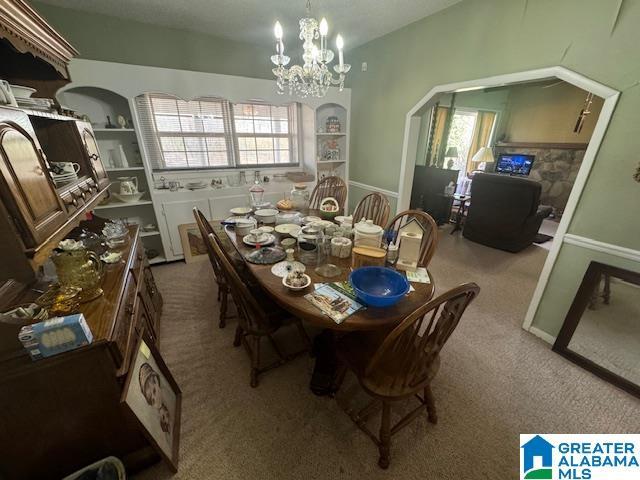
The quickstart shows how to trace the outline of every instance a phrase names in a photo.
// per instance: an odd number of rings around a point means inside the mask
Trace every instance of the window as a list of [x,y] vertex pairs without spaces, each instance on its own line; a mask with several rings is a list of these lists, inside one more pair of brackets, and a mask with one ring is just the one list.
[[244,168],[254,166],[273,166],[298,164],[299,135],[298,120],[298,105],[278,106],[255,102],[234,104],[224,99],[209,97],[188,101],[164,94],[146,94],[137,97],[138,114],[144,142],[154,170],[225,168]]

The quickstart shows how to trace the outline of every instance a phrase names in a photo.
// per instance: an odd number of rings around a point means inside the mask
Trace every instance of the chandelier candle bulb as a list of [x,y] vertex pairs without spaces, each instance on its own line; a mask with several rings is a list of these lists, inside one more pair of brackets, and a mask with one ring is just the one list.
[[328,23],[326,19],[322,18],[319,28],[320,36],[320,49],[323,53],[326,48],[326,37],[328,33]]
[[339,63],[341,70],[342,68],[344,63],[343,58],[343,51],[344,43],[342,38],[340,34],[338,34],[336,38],[336,45],[338,49],[339,57]]

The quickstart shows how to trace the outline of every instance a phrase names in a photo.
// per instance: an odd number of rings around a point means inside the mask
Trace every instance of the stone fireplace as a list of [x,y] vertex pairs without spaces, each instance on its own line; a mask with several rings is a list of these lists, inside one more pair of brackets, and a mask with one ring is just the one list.
[[542,144],[524,143],[520,144],[512,143],[498,143],[494,148],[494,154],[495,158],[504,153],[517,153],[535,155],[535,160],[529,178],[541,182],[542,190],[540,204],[552,206],[557,219],[562,216],[586,150],[587,144]]

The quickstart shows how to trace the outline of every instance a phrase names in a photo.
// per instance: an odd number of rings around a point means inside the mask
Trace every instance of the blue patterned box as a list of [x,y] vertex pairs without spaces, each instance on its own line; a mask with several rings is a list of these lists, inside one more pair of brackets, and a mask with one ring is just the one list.
[[61,317],[55,317],[42,322],[22,327],[19,333],[19,339],[23,345],[28,351],[32,359],[36,360],[44,357],[48,357],[92,343],[93,337],[91,332],[82,313]]

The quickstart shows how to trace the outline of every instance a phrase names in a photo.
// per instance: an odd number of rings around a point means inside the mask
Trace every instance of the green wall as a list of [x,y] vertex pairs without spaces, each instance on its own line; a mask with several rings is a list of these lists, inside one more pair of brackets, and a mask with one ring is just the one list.
[[207,35],[163,27],[101,15],[61,8],[38,2],[28,2],[79,51],[81,58],[122,63],[189,70],[261,78],[273,78],[269,58],[272,53],[268,46],[261,47],[227,40]]
[[[366,44],[350,53],[350,61],[354,66],[350,75],[352,91],[350,178],[356,181],[397,192],[406,113],[435,85],[557,65],[568,68],[622,92],[619,102],[570,227],[570,233],[640,251],[640,185],[631,178],[639,160],[640,138],[638,131],[640,113],[640,52],[637,26],[640,20],[640,0],[465,0],[447,9]],[[586,267],[584,257],[595,258],[595,253],[576,247],[563,247],[534,324],[555,336],[566,314],[567,300],[559,301],[557,292],[575,292]],[[640,269],[636,262],[622,261],[630,269]],[[368,62],[368,72],[362,72],[359,65]],[[615,23],[618,4],[622,5],[618,19]],[[606,255],[614,263],[616,257]]]

